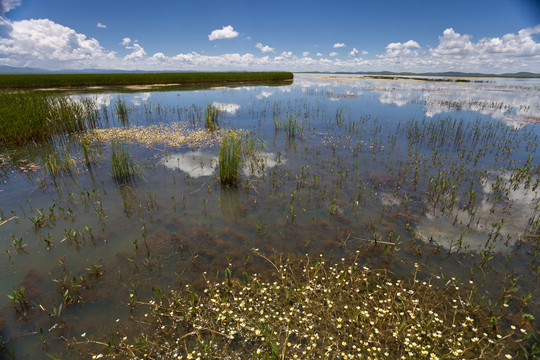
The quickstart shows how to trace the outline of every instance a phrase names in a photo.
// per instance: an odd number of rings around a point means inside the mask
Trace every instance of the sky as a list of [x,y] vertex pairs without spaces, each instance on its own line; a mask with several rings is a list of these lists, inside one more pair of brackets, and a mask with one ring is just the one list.
[[52,70],[83,69],[237,71],[361,71],[433,72],[452,71],[498,73],[526,71],[540,73],[540,0],[465,0],[443,1],[347,0],[343,1],[295,0],[275,0],[267,2],[248,0],[211,1],[207,0],[92,0],[0,0],[0,65],[20,67],[34,67]]

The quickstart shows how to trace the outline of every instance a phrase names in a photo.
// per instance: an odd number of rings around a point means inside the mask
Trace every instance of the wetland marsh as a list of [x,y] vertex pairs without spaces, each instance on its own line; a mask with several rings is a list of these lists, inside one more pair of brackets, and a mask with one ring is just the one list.
[[[51,133],[45,140],[15,141],[3,145],[0,152],[0,328],[3,355],[8,358],[45,358],[47,353],[59,358],[96,357],[120,349],[143,359],[146,350],[138,333],[162,322],[145,321],[148,307],[161,302],[172,290],[203,299],[208,284],[225,281],[209,293],[232,291],[231,280],[248,285],[256,272],[264,279],[302,279],[288,270],[289,259],[316,265],[321,255],[329,264],[340,263],[317,274],[336,276],[355,268],[360,278],[350,278],[352,283],[365,281],[367,291],[378,284],[359,279],[374,268],[390,283],[380,295],[405,306],[387,311],[407,312],[416,302],[399,296],[418,285],[427,305],[432,281],[439,288],[468,292],[457,316],[515,342],[503,348],[449,348],[443,350],[448,358],[474,355],[476,350],[504,357],[533,352],[540,328],[540,79],[473,78],[467,81],[380,80],[358,75],[295,74],[293,84],[268,86],[263,84],[178,91],[77,91],[62,94],[77,109],[75,127]],[[265,328],[267,338],[276,335],[273,344],[250,333],[244,341],[250,345],[236,345],[229,336],[242,337],[242,328],[232,330],[223,321],[201,322],[200,326],[218,333],[220,347],[231,347],[231,353],[284,354],[288,344],[306,359],[324,355],[331,343],[308,344],[301,335]],[[413,358],[429,358],[431,352],[381,340],[362,347],[363,343],[339,338],[335,358],[357,357],[356,348],[392,347],[392,357],[413,352]],[[170,348],[147,357],[187,356],[201,352],[218,356],[199,343],[184,345],[185,353]],[[415,332],[398,317],[397,322],[380,322],[380,331],[390,338],[396,326]],[[350,283],[326,284],[308,275],[307,284],[332,288],[330,295]],[[369,302],[362,294],[340,304],[346,308]],[[492,333],[470,332],[473,343],[491,340]],[[440,300],[447,312],[440,315],[447,321],[452,312],[452,299]],[[251,291],[271,284],[255,278]],[[294,326],[318,325],[310,320],[293,321]],[[286,296],[279,287],[267,290],[275,296]],[[352,325],[345,326],[355,338],[362,338]],[[329,304],[313,293],[319,308]],[[382,356],[385,349],[374,350],[373,357]],[[339,335],[341,326],[327,331]],[[332,313],[320,315],[331,322]]]

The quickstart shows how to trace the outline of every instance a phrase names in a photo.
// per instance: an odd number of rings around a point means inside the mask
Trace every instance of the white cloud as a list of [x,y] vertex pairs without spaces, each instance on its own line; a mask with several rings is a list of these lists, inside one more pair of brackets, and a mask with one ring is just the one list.
[[439,37],[439,46],[431,51],[432,54],[437,55],[465,55],[470,54],[474,52],[474,47],[471,41],[471,35],[462,35],[456,32],[451,28],[444,30],[443,35]]
[[405,56],[418,55],[418,51],[413,49],[421,49],[420,45],[414,40],[410,40],[404,43],[397,42],[395,43],[391,43],[387,45],[386,50],[385,56],[390,57],[396,57]]
[[333,46],[333,48],[339,48],[346,47],[346,44],[342,43],[335,43]]
[[257,48],[261,50],[261,52],[265,53],[270,52],[274,52],[275,50],[275,49],[268,46],[263,46],[262,43],[258,43],[254,46]]
[[334,57],[338,56],[338,53],[336,52],[331,52],[329,55],[329,56]]
[[99,28],[106,28],[108,27],[100,22],[98,22],[96,26]]
[[7,56],[13,65],[28,64],[32,66],[39,64],[46,64],[50,66],[52,62],[77,61],[81,63],[97,63],[115,58],[114,52],[104,50],[97,40],[93,38],[88,39],[84,34],[79,34],[74,30],[47,19],[32,20],[12,21],[9,37],[0,38],[0,54]]
[[[368,53],[354,48],[348,54],[355,54],[342,59],[335,51],[326,57],[319,51],[312,59],[307,51],[295,56],[292,51],[283,51],[278,56],[268,52],[256,55],[249,53],[228,53],[209,56],[195,51],[168,56],[163,52],[156,52],[149,57],[140,42],[127,37],[121,40],[122,46],[129,50],[127,56],[119,57],[115,52],[103,48],[97,40],[47,19],[13,21],[0,17],[0,28],[3,23],[7,31],[5,36],[0,35],[0,65],[39,67],[52,70],[61,69],[107,68],[112,69],[157,71],[162,70],[198,70],[202,71],[229,70],[249,71],[270,70],[303,71],[368,71],[379,70],[421,72],[463,71],[468,72],[488,72],[498,73],[523,71],[540,72],[540,44],[535,34],[540,34],[540,26],[524,29],[516,33],[504,34],[491,38],[483,38],[474,42],[471,35],[458,33],[452,29],[445,30],[440,36],[438,46],[431,48],[424,46],[413,40],[402,43],[396,42],[388,44],[386,51],[372,59],[363,59],[357,55]],[[257,49],[262,50],[265,46],[261,44]]]
[[141,59],[145,57],[147,53],[146,53],[144,49],[138,42],[134,42],[131,46],[126,46],[126,49],[128,49],[132,50],[132,52],[124,57],[124,60],[132,61]]
[[489,38],[482,38],[477,43],[473,43],[470,35],[462,35],[456,32],[451,28],[447,29],[443,32],[443,36],[439,37],[439,45],[437,48],[430,50],[431,54],[435,56],[443,56],[447,55],[456,56],[464,56],[473,55],[483,57],[497,56],[498,55],[524,57],[540,55],[540,44],[533,39],[531,35],[540,33],[540,25],[535,26],[537,27],[524,29],[515,34],[507,34],[501,37]]
[[362,50],[361,54],[364,55],[368,55],[368,51],[364,50]]
[[210,35],[208,35],[209,40],[211,41],[215,40],[228,39],[233,39],[237,37],[238,37],[239,33],[233,29],[234,28],[230,25],[226,26],[225,26],[221,29],[217,29],[212,31]]
[[0,15],[3,15],[21,4],[21,0],[0,0]]

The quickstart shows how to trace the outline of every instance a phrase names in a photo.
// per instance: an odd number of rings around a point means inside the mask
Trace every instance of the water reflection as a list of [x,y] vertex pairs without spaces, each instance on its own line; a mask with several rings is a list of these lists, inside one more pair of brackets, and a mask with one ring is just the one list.
[[216,169],[218,161],[218,157],[208,153],[198,151],[193,152],[181,153],[168,156],[162,159],[161,163],[169,169],[178,169],[192,177],[197,178],[203,176],[209,176],[213,174]]
[[[425,116],[433,117],[439,114],[450,113],[457,111],[470,111],[489,116],[495,119],[504,121],[507,125],[516,128],[520,128],[528,124],[540,122],[540,79],[525,79],[521,80],[481,78],[466,79],[462,82],[455,78],[442,79],[433,77],[431,81],[400,78],[395,80],[374,79],[359,75],[351,75],[338,77],[330,75],[309,75],[299,80],[295,80],[295,86],[300,86],[305,94],[307,88],[314,87],[330,88],[341,87],[348,89],[342,96],[330,95],[329,98],[334,101],[350,98],[349,94],[354,94],[353,89],[368,89],[376,93],[381,104],[391,104],[401,107],[408,104],[423,104]],[[330,77],[335,82],[327,82]]]

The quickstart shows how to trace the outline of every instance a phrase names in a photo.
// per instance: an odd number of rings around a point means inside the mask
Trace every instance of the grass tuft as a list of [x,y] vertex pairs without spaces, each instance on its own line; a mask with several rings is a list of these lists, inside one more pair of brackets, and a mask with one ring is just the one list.
[[206,105],[205,114],[205,128],[211,131],[215,130],[217,129],[219,125],[218,121],[221,114],[221,111],[215,106],[211,104]]
[[139,173],[139,169],[134,162],[130,153],[129,152],[126,144],[117,141],[113,141],[111,145],[111,149],[112,153],[111,158],[111,171],[113,178],[117,184],[127,184],[131,183],[135,180]]
[[242,157],[241,151],[242,141],[242,136],[234,132],[230,131],[227,135],[225,135],[222,141],[218,156],[218,162],[220,182],[224,185],[234,186],[237,185],[239,177],[239,173]]

